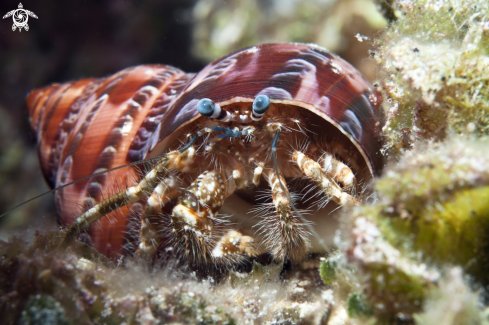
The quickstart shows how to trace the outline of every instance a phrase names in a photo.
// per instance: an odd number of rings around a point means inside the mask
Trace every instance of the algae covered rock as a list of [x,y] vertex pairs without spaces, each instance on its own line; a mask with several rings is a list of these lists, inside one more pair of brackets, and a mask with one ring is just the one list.
[[358,207],[342,217],[342,238],[339,243],[343,250],[349,267],[357,266],[356,278],[374,315],[380,319],[389,320],[404,318],[412,319],[413,314],[422,312],[427,300],[437,290],[442,290],[440,284],[450,266],[457,265],[466,273],[472,275],[471,286],[485,286],[489,284],[489,266],[487,252],[489,245],[489,152],[489,140],[450,138],[442,143],[417,144],[415,148],[404,155],[397,164],[392,164],[375,184],[379,200],[374,205]]
[[389,162],[382,176],[374,182],[377,200],[372,205],[363,205],[343,213],[341,234],[336,240],[343,254],[336,268],[336,274],[349,270],[351,282],[348,306],[361,312],[354,317],[376,323],[457,324],[486,324],[488,319],[482,302],[488,300],[486,287],[489,283],[489,235],[489,100],[488,85],[489,50],[488,46],[489,2],[476,0],[462,1],[421,0],[417,1],[380,1],[390,24],[377,42],[378,48],[371,53],[379,65],[377,89],[383,91],[386,122],[383,128],[385,143],[383,152]]
[[384,196],[377,213],[371,214],[388,241],[398,248],[421,252],[425,259],[430,258],[433,262],[450,263],[464,266],[465,270],[485,284],[489,284],[489,261],[487,255],[489,240],[489,151],[489,142],[485,140],[466,140],[454,139],[442,144],[435,144],[409,152],[399,163],[377,182],[376,189]]
[[384,128],[386,139],[385,151],[396,155],[400,149],[409,148],[414,141],[427,138],[442,139],[450,132],[489,135],[489,81],[487,77],[489,70],[489,19],[489,2],[482,0],[448,1],[422,0],[420,1],[393,1],[391,5],[397,18],[386,30],[382,37],[378,40],[379,49],[373,52],[384,77],[381,76],[379,85],[384,91],[387,116],[387,122]]
[[144,259],[128,258],[115,262],[108,259],[81,241],[76,241],[66,250],[57,249],[62,236],[59,231],[37,234],[33,243],[29,244],[18,238],[13,238],[8,242],[0,242],[0,312],[6,324],[148,324],[250,324],[255,323],[268,324],[279,323],[328,324],[329,320],[346,319],[340,308],[332,309],[333,301],[328,289],[320,280],[317,259],[312,259],[296,266],[286,274],[282,274],[283,265],[263,265],[255,262],[250,272],[240,272],[229,270],[221,270],[219,276],[203,276],[186,267],[170,261],[150,262]]

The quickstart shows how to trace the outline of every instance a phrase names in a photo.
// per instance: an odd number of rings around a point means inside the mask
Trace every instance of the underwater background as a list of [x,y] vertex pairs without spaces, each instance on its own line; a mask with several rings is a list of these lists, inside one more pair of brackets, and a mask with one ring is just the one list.
[[[482,0],[301,0],[103,1],[61,1],[23,2],[24,8],[33,11],[39,19],[29,18],[29,31],[12,31],[12,19],[0,19],[0,213],[46,190],[38,163],[34,134],[30,131],[24,100],[30,90],[52,83],[88,77],[103,77],[130,66],[151,63],[170,64],[188,72],[196,72],[211,61],[240,48],[266,42],[315,42],[353,63],[383,96],[383,153],[387,166],[372,186],[377,193],[374,202],[340,211],[335,252],[305,261],[284,276],[281,265],[253,265],[250,272],[230,272],[218,281],[164,267],[154,269],[130,259],[119,265],[78,242],[62,255],[55,250],[58,228],[52,194],[18,208],[0,220],[0,315],[0,324],[164,324],[489,324],[487,287],[489,283],[489,2]],[[0,15],[18,7],[16,1],[1,1]]]

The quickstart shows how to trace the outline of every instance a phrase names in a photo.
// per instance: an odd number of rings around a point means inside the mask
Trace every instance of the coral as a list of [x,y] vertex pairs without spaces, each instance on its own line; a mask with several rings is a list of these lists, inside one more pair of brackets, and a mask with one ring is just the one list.
[[[351,281],[365,294],[366,304],[371,307],[374,316],[382,320],[409,319],[431,304],[438,306],[450,303],[447,291],[442,286],[448,265],[460,265],[460,271],[449,271],[449,278],[453,272],[465,272],[471,275],[472,286],[489,284],[489,266],[487,255],[489,244],[489,164],[489,139],[462,139],[452,136],[443,142],[419,143],[402,157],[399,162],[388,167],[383,177],[377,180],[375,186],[379,200],[371,206],[364,205],[342,215],[342,237],[337,240],[345,255],[333,272],[326,265],[321,267],[323,278],[331,282],[331,276],[356,265],[358,269]],[[482,317],[476,303],[465,307],[465,295],[458,298],[450,298],[454,304],[457,300],[462,306],[459,316],[455,310],[452,317],[470,317],[463,314],[475,308],[477,317]],[[429,310],[418,319],[428,319],[438,311]],[[469,297],[478,297],[463,285]],[[351,294],[359,293],[352,288]],[[435,299],[436,295],[444,297]]]
[[[489,230],[489,180],[489,153],[486,149],[489,144],[488,140],[461,140],[456,138],[439,145],[421,146],[405,155],[401,162],[376,183],[376,187],[384,198],[377,213],[372,213],[388,241],[395,246],[405,250],[423,251],[423,255],[428,256],[434,261],[447,262],[462,265],[466,265],[465,269],[485,284],[489,284],[489,264],[485,255],[489,243],[487,234]],[[474,258],[477,262],[470,263]]]
[[489,87],[487,75],[489,71],[488,21],[489,5],[486,1],[437,1],[433,0],[409,1],[379,1],[390,24],[377,42],[378,48],[370,53],[379,65],[377,89],[383,91],[386,120],[383,130],[385,139],[384,154],[392,158],[382,177],[375,181],[376,199],[373,204],[361,206],[342,213],[341,234],[335,239],[342,253],[323,262],[320,269],[323,280],[338,292],[338,288],[343,288],[342,301],[346,300],[349,315],[364,322],[377,323],[406,322],[420,324],[487,324],[488,318],[481,301],[487,298],[486,288],[489,283],[489,260],[486,253],[489,243],[489,148]]
[[380,82],[384,91],[387,115],[387,122],[384,128],[386,139],[385,151],[396,156],[401,149],[410,147],[415,140],[428,138],[443,139],[450,132],[462,133],[489,134],[489,80],[487,76],[489,72],[489,19],[489,5],[486,0],[452,1],[424,0],[414,2],[405,0],[392,3],[397,20],[390,25],[378,42],[379,48],[373,53],[385,77]]

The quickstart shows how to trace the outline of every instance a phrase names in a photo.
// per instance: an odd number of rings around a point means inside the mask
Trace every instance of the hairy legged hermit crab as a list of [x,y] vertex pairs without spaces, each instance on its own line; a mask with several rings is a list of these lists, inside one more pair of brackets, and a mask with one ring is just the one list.
[[[167,249],[194,264],[234,265],[247,258],[268,252],[278,261],[300,261],[307,253],[309,229],[301,211],[333,201],[339,205],[356,205],[362,200],[360,186],[378,173],[382,167],[379,130],[379,98],[356,69],[317,45],[288,43],[284,44],[266,44],[245,49],[215,61],[195,75],[165,65],[147,65],[130,68],[103,79],[87,79],[35,89],[27,98],[31,123],[39,139],[39,153],[44,175],[52,187],[59,187],[85,177],[84,181],[61,188],[55,194],[61,224],[69,227],[63,241],[65,245],[81,233],[100,251],[114,258],[126,251],[151,257]],[[219,213],[227,198],[237,194],[252,203],[259,218],[256,236],[245,235]],[[132,166],[105,173],[108,169],[158,156],[144,174]],[[260,195],[272,199],[258,204]]]

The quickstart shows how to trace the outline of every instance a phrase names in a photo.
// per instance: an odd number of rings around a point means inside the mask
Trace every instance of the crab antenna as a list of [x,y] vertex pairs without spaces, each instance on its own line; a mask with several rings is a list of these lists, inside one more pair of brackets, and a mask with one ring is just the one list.
[[324,241],[307,221],[303,215],[298,210],[289,195],[285,188],[285,186],[282,182],[279,171],[276,154],[278,140],[280,135],[281,131],[282,130],[278,129],[275,134],[274,138],[272,142],[272,154],[275,172],[281,188],[282,192],[286,194],[289,201],[290,206],[295,213],[296,213],[307,228],[310,233],[315,237],[326,252],[331,253],[333,252],[330,249],[325,243]]
[[[93,177],[96,177],[119,169],[131,166],[137,165],[148,162],[158,160],[159,160],[167,155],[165,154],[154,157],[147,158],[109,169],[96,173],[87,176],[47,191],[27,200],[0,214],[0,218],[8,214],[14,210],[43,196],[54,192],[58,190],[77,183],[84,181]],[[198,133],[192,137],[189,143],[188,143],[183,147],[178,150],[182,153],[186,151],[194,144],[198,137]]]

